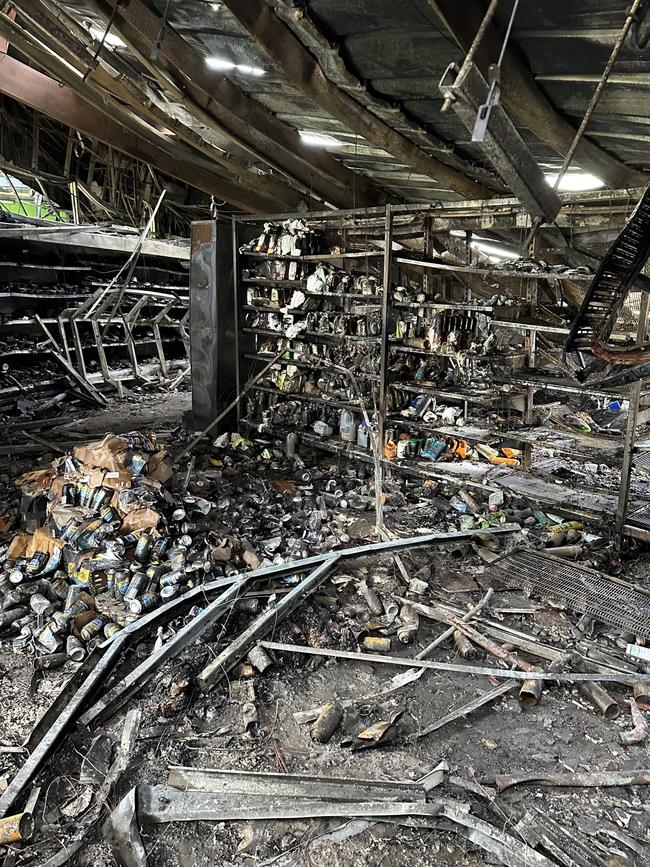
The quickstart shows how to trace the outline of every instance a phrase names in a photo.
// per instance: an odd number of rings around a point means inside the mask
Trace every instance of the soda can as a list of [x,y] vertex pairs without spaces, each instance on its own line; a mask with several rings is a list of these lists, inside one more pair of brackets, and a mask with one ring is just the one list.
[[118,570],[115,574],[115,597],[116,599],[124,597],[129,587],[131,579],[129,573],[125,570]]
[[105,638],[109,639],[121,631],[122,628],[123,627],[114,622],[110,622],[105,625],[103,630]]
[[102,487],[96,488],[90,503],[90,508],[96,512],[100,512],[103,506],[112,496],[112,491]]
[[133,614],[139,614],[152,609],[159,603],[160,599],[159,593],[148,592],[137,598],[130,601],[129,606],[130,612]]
[[13,624],[16,628],[20,628],[19,623],[22,619],[26,617],[30,620],[32,619],[32,615],[27,607],[23,606],[19,606],[3,612],[0,615],[0,629],[4,628]]
[[68,660],[68,655],[64,652],[59,652],[37,657],[34,661],[34,670],[47,670],[62,667]]
[[48,599],[40,593],[33,593],[29,600],[31,609],[38,615],[47,616],[55,611]]
[[[67,581],[65,579],[64,574],[60,571],[56,574],[60,577],[55,576],[55,580],[49,584],[53,593],[60,601],[67,600],[68,594],[71,588]],[[74,588],[76,592],[78,592],[77,588]]]
[[160,586],[163,587],[178,584],[183,577],[183,573],[179,570],[173,570],[160,578]]
[[75,636],[71,635],[66,638],[66,652],[69,658],[76,662],[81,662],[84,658],[86,654],[86,650],[81,642]]
[[36,640],[47,650],[51,653],[55,653],[63,643],[55,634],[50,623],[47,623],[36,635]]
[[31,634],[22,634],[17,636],[12,639],[12,652],[17,653],[24,651],[30,644],[32,640]]
[[115,569],[109,569],[106,573],[106,592],[113,595],[115,590]]
[[10,589],[5,592],[2,603],[2,610],[5,611],[20,605],[24,598],[24,593],[16,589]]
[[102,616],[98,616],[85,625],[81,630],[80,633],[82,639],[87,642],[100,633],[106,622],[106,618]]
[[66,524],[61,534],[61,538],[65,541],[72,541],[81,528],[83,523],[81,519],[73,517]]
[[66,506],[70,506],[74,505],[74,485],[71,483],[67,483],[62,486],[61,493],[61,505]]
[[49,560],[49,556],[46,552],[40,551],[36,551],[29,561],[26,567],[26,574],[30,576],[38,574]]
[[155,541],[153,545],[152,552],[152,559],[155,558],[160,560],[165,553],[167,549],[168,545],[168,539],[163,536],[159,536]]
[[10,583],[16,585],[21,583],[24,579],[24,572],[20,569],[13,569],[9,574],[9,579]]
[[110,524],[117,519],[117,514],[114,508],[109,504],[102,506],[99,512],[101,520],[106,524]]
[[79,487],[79,504],[83,507],[89,507],[95,491],[95,489],[90,487],[90,485],[84,482]]
[[184,508],[179,508],[174,510],[172,514],[172,520],[176,522],[182,522],[186,517],[186,512]]
[[166,601],[175,597],[178,593],[180,588],[178,584],[172,584],[161,587],[160,595],[162,600]]
[[146,575],[142,572],[135,572],[124,595],[125,602],[129,602],[137,597],[140,593],[146,580]]
[[140,563],[144,563],[148,558],[152,545],[152,539],[151,535],[147,533],[143,533],[139,538],[136,547],[134,555],[136,560]]

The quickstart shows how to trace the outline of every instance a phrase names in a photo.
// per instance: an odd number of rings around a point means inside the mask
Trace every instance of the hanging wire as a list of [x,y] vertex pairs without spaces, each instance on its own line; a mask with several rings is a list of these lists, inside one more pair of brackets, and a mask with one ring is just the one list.
[[[630,29],[637,18],[637,12],[645,0],[633,0],[633,1],[623,26],[617,38],[609,58],[587,108],[552,189],[556,192],[570,165],[575,155],[578,146],[606,86],[612,69],[616,61]],[[533,225],[525,244],[527,248],[533,243],[542,224],[542,220],[538,218]]]

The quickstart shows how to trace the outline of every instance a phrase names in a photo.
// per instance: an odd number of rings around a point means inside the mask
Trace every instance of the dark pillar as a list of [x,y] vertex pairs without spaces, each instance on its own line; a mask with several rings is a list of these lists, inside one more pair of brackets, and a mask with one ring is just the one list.
[[[235,395],[235,357],[236,351],[234,322],[232,239],[230,224],[212,220],[192,223],[191,236],[190,289],[190,339],[193,423],[196,429],[206,427]],[[231,428],[235,423],[233,413],[222,420],[215,433]]]

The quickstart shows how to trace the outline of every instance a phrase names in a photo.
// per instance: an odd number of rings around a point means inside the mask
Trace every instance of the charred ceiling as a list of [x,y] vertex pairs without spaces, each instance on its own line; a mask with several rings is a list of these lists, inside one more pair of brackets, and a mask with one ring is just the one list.
[[[481,147],[452,112],[442,113],[441,76],[450,62],[462,62],[488,5],[480,0],[403,0],[227,0],[217,4],[202,0],[24,0],[0,12],[0,35],[8,44],[0,84],[3,93],[92,140],[151,166],[181,185],[193,186],[220,207],[256,212],[488,197],[509,192]],[[503,65],[503,104],[537,163],[549,174],[560,167],[623,22],[629,4],[610,0],[551,2],[520,5]],[[645,49],[648,30],[644,12],[628,36],[603,97],[576,154],[574,166],[617,188],[643,185],[648,168],[647,143],[650,136],[650,66]],[[475,59],[483,72],[496,60],[511,7],[502,2]],[[40,88],[46,99],[34,97]]]

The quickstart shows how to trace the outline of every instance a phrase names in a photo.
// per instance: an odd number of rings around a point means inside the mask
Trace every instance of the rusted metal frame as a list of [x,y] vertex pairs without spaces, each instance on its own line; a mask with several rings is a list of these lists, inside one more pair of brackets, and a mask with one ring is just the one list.
[[442,162],[470,177],[497,189],[502,187],[498,177],[487,170],[473,166],[455,154],[453,144],[445,141],[423,126],[406,112],[403,106],[389,102],[372,91],[367,83],[363,83],[351,72],[337,47],[333,46],[310,17],[310,11],[295,0],[268,0],[268,4],[283,22],[317,58],[321,67],[333,83],[353,93],[359,102],[392,127],[407,131],[408,135],[422,147],[436,149]]
[[292,84],[299,88],[323,109],[361,135],[369,142],[467,198],[479,196],[490,199],[492,191],[474,182],[466,176],[433,157],[412,141],[385,123],[327,78],[315,58],[263,0],[224,0],[226,6],[245,29],[250,33]]
[[79,687],[44,732],[38,742],[30,752],[30,756],[14,777],[0,799],[0,817],[4,817],[26,788],[73,722],[83,705],[96,692],[115,666],[126,642],[126,637],[118,637],[114,644],[103,655],[97,650],[85,665],[87,675]]
[[141,374],[137,354],[136,343],[132,331],[132,327],[138,324],[137,320],[141,311],[150,300],[149,296],[145,295],[140,298],[126,314],[121,315],[121,321],[124,329],[127,346],[135,376],[140,379],[144,379]]
[[383,455],[386,412],[386,404],[389,382],[389,311],[391,307],[391,285],[393,260],[392,249],[393,215],[391,205],[386,205],[384,238],[383,283],[382,308],[382,326],[381,345],[380,378],[378,402],[378,420],[377,435],[379,452]]
[[267,199],[244,190],[239,186],[205,168],[186,163],[177,152],[173,153],[124,128],[111,117],[84,99],[72,89],[61,85],[46,75],[6,55],[0,57],[0,91],[13,98],[50,117],[107,143],[134,158],[154,165],[161,171],[209,193],[216,195],[245,210],[253,212],[268,211],[270,203]]
[[[536,83],[531,73],[517,54],[515,49],[511,48],[506,53],[502,63],[502,103],[509,114],[520,124],[532,131],[538,138],[564,156],[569,151],[576,131],[553,107]],[[456,0],[426,0],[427,4],[441,20],[464,51],[468,50],[483,19],[485,8],[478,0],[467,0],[461,4]],[[582,168],[591,172],[611,186],[617,188],[644,184],[647,180],[645,175],[629,168],[603,151],[587,139],[583,139],[576,153],[576,158]],[[492,21],[477,51],[475,61],[483,73],[487,75],[489,65],[496,61],[504,38],[496,24]]]
[[[118,11],[114,23],[129,41],[138,31],[141,35],[139,50],[147,56],[153,44],[158,44],[161,58],[165,58],[173,78],[184,92],[219,125],[219,131],[260,159],[268,163],[309,190],[313,188],[321,196],[340,207],[352,203],[352,191],[355,187],[358,206],[385,201],[386,193],[366,177],[358,175],[324,151],[318,152],[304,144],[297,132],[279,120],[267,109],[252,99],[224,76],[213,73],[206,69],[204,58],[158,15],[138,0],[128,0]],[[105,0],[95,0],[95,6],[105,15],[110,15],[113,7]]]
[[89,320],[84,320],[90,323],[95,341],[95,344],[98,354],[100,365],[104,379],[108,385],[114,382],[112,375],[108,366],[108,362],[103,344],[102,335],[97,321],[94,317]]
[[164,346],[160,328],[160,324],[175,303],[174,301],[170,301],[154,318],[151,324],[153,331],[162,372],[164,377],[168,377],[168,365],[164,350]]
[[341,558],[340,553],[331,556],[310,573],[285,596],[280,599],[275,605],[261,614],[214,659],[197,674],[197,686],[203,693],[211,690],[215,685],[230,669],[234,665],[250,651],[257,641],[289,615],[305,597],[318,588],[335,569]]
[[[618,545],[620,546],[624,530],[629,499],[632,468],[642,384],[640,379],[630,386],[628,395],[629,405],[625,434],[618,503],[616,513],[615,531]],[[649,302],[648,293],[643,293],[640,300],[640,307],[636,338],[638,345],[644,345],[647,335],[647,322]]]

